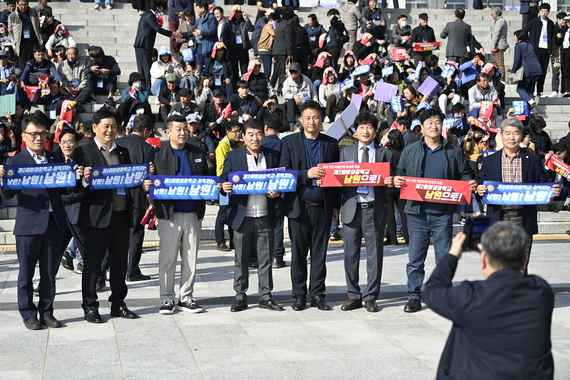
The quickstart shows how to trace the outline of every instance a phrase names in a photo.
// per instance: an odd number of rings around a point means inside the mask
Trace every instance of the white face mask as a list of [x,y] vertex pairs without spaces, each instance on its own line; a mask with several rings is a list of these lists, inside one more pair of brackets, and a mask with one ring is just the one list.
[[408,25],[407,21],[402,21],[400,24],[401,27],[404,28]]
[[374,20],[374,23],[376,26],[380,26],[381,25],[381,21],[380,20],[376,20],[375,22]]

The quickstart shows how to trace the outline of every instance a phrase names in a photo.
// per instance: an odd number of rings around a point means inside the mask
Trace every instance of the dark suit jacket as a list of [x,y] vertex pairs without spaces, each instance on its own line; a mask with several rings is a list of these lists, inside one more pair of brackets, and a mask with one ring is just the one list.
[[[219,181],[223,183],[228,181],[228,176],[230,172],[243,171],[249,171],[247,161],[247,147],[240,148],[227,153],[223,171]],[[231,228],[237,231],[241,226],[244,219],[249,197],[249,195],[230,195],[227,219]],[[278,158],[271,149],[262,147],[262,151],[265,158],[267,169],[275,168],[279,166]],[[275,212],[275,198],[271,198],[267,197],[267,205],[268,217],[271,224],[275,229],[277,219]]]
[[[127,149],[132,163],[136,164],[143,163],[150,163],[151,154],[154,148],[149,144],[143,140],[142,136],[132,133],[124,137],[115,140],[116,144]],[[147,209],[147,193],[140,187],[132,189],[131,195],[132,195],[135,208],[143,209]]]
[[530,10],[530,3],[536,3],[536,7],[538,8],[538,5],[539,1],[520,0],[521,6],[520,4],[520,9],[519,13],[522,14],[528,13]]
[[[529,33],[529,38],[528,42],[532,45],[535,53],[538,53],[538,46],[540,41],[542,37],[542,22],[540,17],[536,17],[527,23],[523,30],[524,31]],[[547,25],[548,47],[548,54],[551,54],[553,49],[555,35],[554,34],[554,25],[553,20],[547,19]]]
[[[174,176],[178,170],[178,157],[173,150],[169,142],[158,148],[153,151],[150,160],[154,163],[157,175],[165,175]],[[184,147],[186,151],[186,156],[190,165],[193,176],[204,176],[209,175],[206,159],[203,150],[196,146],[186,143]],[[155,207],[155,212],[158,219],[173,219],[174,207],[174,200],[153,200],[152,202]],[[199,220],[203,219],[205,212],[205,201],[196,201],[197,215]]]
[[[83,193],[77,226],[85,228],[106,228],[110,223],[112,214],[113,198],[113,190],[92,190],[88,187],[84,188],[80,184],[76,192]],[[88,144],[76,148],[74,152],[74,161],[80,166],[88,167],[99,166],[107,166],[108,164],[96,143],[93,141]],[[119,164],[131,164],[129,153],[127,149],[117,145],[116,150]],[[131,189],[127,189],[126,193],[128,198],[127,203],[130,222],[130,226],[133,227],[132,212],[133,203],[131,193]]]
[[466,47],[468,46],[471,36],[471,26],[460,19],[457,19],[453,22],[447,23],[443,31],[441,32],[440,37],[444,39],[450,36],[446,47],[446,57],[461,57],[468,58],[469,56]]
[[141,15],[139,20],[137,32],[135,39],[134,46],[136,48],[140,48],[148,50],[152,50],[154,46],[156,38],[156,34],[159,33],[165,36],[170,38],[173,32],[166,30],[159,26],[155,16],[152,11],[148,10]]
[[[544,168],[539,157],[524,150],[521,150],[522,164],[522,183],[545,183],[549,181]],[[482,185],[485,180],[502,182],[502,150],[484,158],[481,170],[478,179],[478,184]],[[538,233],[537,218],[537,214],[538,210],[536,205],[523,206],[523,212],[522,216],[524,229],[527,234],[534,234]],[[500,220],[500,215],[501,205],[487,205],[487,215],[490,219],[491,224]]]
[[231,36],[232,38],[231,29],[231,24],[227,18],[224,18],[222,29],[220,35],[221,39],[221,43],[222,41],[227,48],[231,42]]
[[[342,211],[341,215],[343,224],[352,222],[356,213],[358,200],[357,187],[342,187]],[[387,207],[386,186],[374,186],[374,211],[375,221],[380,225],[385,225],[386,215],[385,211]],[[392,152],[379,146],[376,146],[375,153],[375,162],[386,162],[390,163],[390,173],[392,176],[395,172]],[[358,152],[359,144],[357,143],[350,146],[344,147],[341,152],[340,158],[340,162],[349,161],[358,162]]]
[[[298,175],[297,192],[289,192],[285,194],[284,213],[288,218],[296,218],[300,216],[304,201],[302,192],[304,186],[312,181],[308,176],[309,166],[307,160],[304,138],[304,133],[300,132],[287,136],[282,140],[282,149],[279,166],[284,167],[288,170],[298,170]],[[322,134],[318,134],[321,141],[321,162],[326,163],[339,162],[339,149],[337,140],[329,136]],[[332,217],[332,209],[340,209],[340,192],[338,188],[323,188],[324,196],[324,206],[327,217]]]
[[[65,213],[63,206],[62,195],[64,190],[60,188],[52,189],[12,190],[6,191],[2,190],[2,194],[5,198],[10,199],[17,195],[17,215],[14,230],[14,235],[38,235],[42,234],[47,230],[49,222],[49,204],[51,204],[53,211],[53,215],[59,230],[63,232],[67,229],[67,225]],[[6,165],[36,165],[36,161],[25,147],[21,152],[6,160]],[[46,150],[45,153],[48,163],[64,163],[65,161],[63,156]]]
[[289,22],[283,19],[277,26],[275,32],[274,43],[272,49],[272,55],[279,55],[294,56],[296,51],[295,32],[293,25]]
[[510,269],[500,270],[494,273],[485,281],[465,281],[453,287],[451,282],[457,266],[458,258],[448,253],[439,263],[426,284],[423,296],[426,304],[435,312],[451,320],[453,324],[438,366],[436,379],[489,380],[520,379],[552,379],[554,370],[551,348],[551,320],[554,303],[554,296],[549,284],[538,276],[525,276],[518,270]]

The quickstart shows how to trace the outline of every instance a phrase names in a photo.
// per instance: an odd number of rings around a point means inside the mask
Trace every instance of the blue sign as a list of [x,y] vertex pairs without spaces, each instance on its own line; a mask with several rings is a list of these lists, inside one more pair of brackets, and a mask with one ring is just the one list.
[[483,203],[497,205],[531,205],[548,204],[553,196],[552,187],[555,183],[507,183],[491,181],[484,181],[487,190],[483,198]]
[[152,183],[150,190],[150,199],[165,200],[209,200],[218,199],[219,194],[219,190],[217,186],[219,182],[219,177],[213,176],[154,176],[150,176]]
[[228,179],[233,185],[232,194],[242,195],[249,194],[266,194],[270,191],[281,192],[295,192],[297,185],[297,178],[298,174],[296,170],[273,170],[269,169],[264,171],[233,172],[229,174]]
[[74,187],[76,184],[76,173],[73,169],[76,163],[61,163],[57,164],[16,165],[4,165],[5,173],[2,188],[6,190],[39,189],[51,188]]
[[89,187],[93,190],[114,189],[132,188],[142,185],[143,181],[148,178],[149,163],[143,163],[141,164],[115,165],[92,167]]

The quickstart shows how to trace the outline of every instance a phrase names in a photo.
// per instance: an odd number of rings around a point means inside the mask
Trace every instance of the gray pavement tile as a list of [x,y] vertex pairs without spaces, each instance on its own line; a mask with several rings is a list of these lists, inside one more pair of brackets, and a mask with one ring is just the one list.
[[37,379],[41,379],[43,374],[43,370],[13,370],[15,371],[7,370],[2,370],[1,372],[2,378],[6,379],[15,380],[24,380]]
[[263,349],[272,362],[278,362],[285,361],[290,362],[315,361],[335,359],[342,360],[342,358],[330,347],[324,343],[318,344],[313,344],[303,341],[293,345],[291,340],[287,341],[281,341],[279,345],[272,345],[270,346],[262,345]]
[[306,323],[307,327],[316,335],[329,344],[333,344],[338,343],[340,339],[347,344],[364,344],[373,343],[384,338],[380,333],[376,331],[370,326],[362,322],[352,320],[354,321],[333,321],[311,322]]
[[192,354],[200,367],[205,363],[215,362],[234,363],[235,366],[236,363],[263,362],[268,362],[269,358],[261,347],[257,345],[248,345],[246,344],[240,347],[220,344],[220,345],[215,347],[201,348],[196,348],[192,349]]
[[235,362],[214,361],[201,364],[200,367],[206,379],[220,380],[227,379],[274,379],[283,378],[283,375],[273,363],[269,362],[257,362],[253,361],[249,362],[244,362],[237,366]]
[[338,344],[330,346],[337,354],[346,359],[379,358],[389,358],[400,357],[404,358],[413,356],[410,353],[391,341],[386,340],[378,342],[366,344]]
[[317,360],[303,359],[305,360],[291,361],[279,361],[274,363],[287,378],[294,379],[364,379],[365,377],[359,370],[345,360],[333,360],[329,359],[325,360]]
[[117,370],[109,369],[103,364],[95,366],[89,366],[86,362],[86,367],[75,369],[72,371],[68,369],[60,367],[53,369],[46,373],[42,378],[44,380],[78,379],[85,380],[99,380],[103,379],[108,380],[120,380],[125,378],[121,370]]
[[[410,372],[431,373],[432,379],[435,377],[435,368],[430,367],[425,363],[412,356],[407,357],[392,357],[388,360],[381,357],[371,358],[364,358],[350,359],[349,362],[351,364],[367,377],[372,378],[389,378],[394,373],[410,371]],[[408,379],[415,379],[415,376],[410,374]]]

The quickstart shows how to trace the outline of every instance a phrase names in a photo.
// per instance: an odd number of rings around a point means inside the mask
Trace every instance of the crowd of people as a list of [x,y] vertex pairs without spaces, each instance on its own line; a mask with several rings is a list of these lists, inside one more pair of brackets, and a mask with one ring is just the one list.
[[[438,36],[448,39],[445,64],[432,52],[438,40],[427,13],[420,13],[417,27],[411,28],[404,13],[390,31],[377,1],[349,0],[341,7],[328,10],[326,27],[312,13],[303,27],[293,7],[281,6],[274,0],[258,1],[255,19],[236,4],[225,18],[223,8],[201,0],[194,4],[183,0],[150,0],[140,16],[134,47],[138,70],[130,74],[119,104],[115,103],[120,67],[100,46],[89,46],[87,60],[80,60],[75,40],[43,0],[33,9],[26,0],[19,0],[0,15],[0,95],[16,94],[16,114],[7,113],[0,126],[0,145],[6,165],[75,162],[79,180],[74,188],[4,191],[3,196],[19,198],[15,231],[20,270],[18,280],[18,307],[27,329],[62,326],[54,316],[55,278],[59,265],[82,274],[82,304],[87,322],[102,323],[97,293],[105,289],[107,272],[110,267],[111,317],[138,318],[126,305],[127,282],[151,279],[139,269],[150,181],[135,189],[95,190],[89,187],[92,166],[149,163],[149,174],[176,176],[219,175],[221,193],[230,200],[220,205],[215,230],[218,251],[235,250],[234,313],[248,308],[249,267],[257,268],[261,309],[284,310],[272,296],[272,270],[285,267],[284,216],[288,216],[291,256],[292,310],[301,311],[309,303],[320,310],[331,310],[326,300],[326,256],[329,239],[339,239],[342,221],[348,298],[340,309],[378,311],[384,245],[409,244],[407,272],[408,299],[404,312],[420,311],[426,254],[432,234],[436,264],[444,260],[452,245],[452,226],[455,213],[463,225],[468,213],[489,215],[493,223],[506,219],[525,228],[525,254],[530,255],[533,235],[537,233],[537,206],[484,206],[485,180],[516,183],[555,183],[551,190],[567,209],[567,178],[544,168],[543,161],[553,155],[567,163],[570,135],[553,145],[545,129],[546,121],[535,112],[539,96],[545,96],[544,81],[549,61],[554,72],[551,97],[570,95],[570,59],[566,59],[570,17],[559,12],[556,25],[548,19],[550,4],[540,4],[538,14],[514,33],[514,61],[511,69],[521,101],[505,105],[505,51],[509,49],[507,25],[499,8],[493,8],[492,62],[485,62],[485,49],[473,36],[461,8]],[[204,310],[193,297],[197,257],[206,200],[156,200],[152,202],[160,240],[159,271],[161,314],[171,314],[176,310],[196,313]],[[473,192],[471,206],[404,200],[399,195],[407,176],[467,181]],[[331,188],[318,186],[326,171],[317,165],[341,161],[390,163],[391,171],[382,186]],[[299,172],[296,192],[232,196],[231,172],[263,170],[281,167]],[[323,133],[323,122],[332,123],[356,98],[362,101],[351,132],[338,140]],[[104,106],[86,123],[78,114],[97,95],[108,96]],[[156,149],[146,142],[162,119],[167,139]],[[366,241],[367,277],[363,286],[358,283],[362,238]],[[175,290],[177,257],[182,258],[178,302]],[[33,288],[32,277],[39,261],[41,278],[38,288]],[[158,50],[154,49],[157,33],[171,40]],[[151,94],[155,95],[161,111],[152,114]],[[168,5],[168,29],[164,29],[162,10]],[[45,111],[30,112],[35,104],[43,105]],[[32,299],[35,290],[41,299],[37,306]],[[528,257],[518,269],[527,272]],[[231,238],[226,245],[225,225]],[[0,165],[0,178],[6,174]]]

